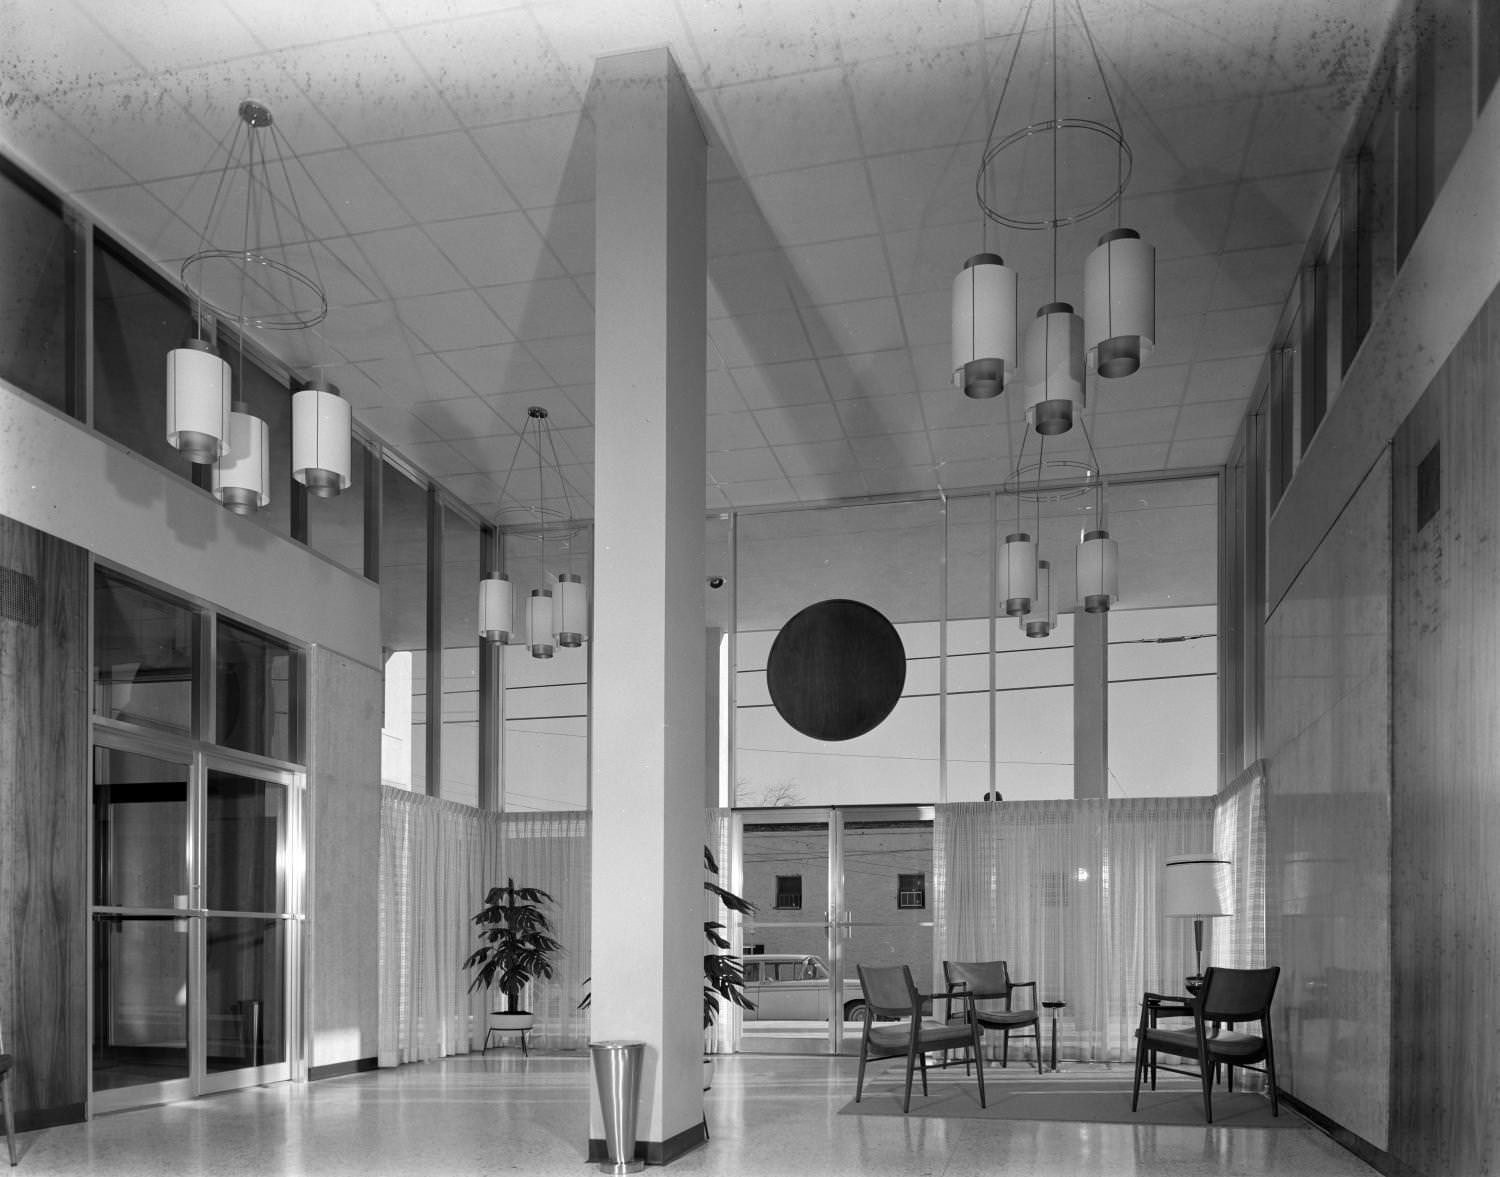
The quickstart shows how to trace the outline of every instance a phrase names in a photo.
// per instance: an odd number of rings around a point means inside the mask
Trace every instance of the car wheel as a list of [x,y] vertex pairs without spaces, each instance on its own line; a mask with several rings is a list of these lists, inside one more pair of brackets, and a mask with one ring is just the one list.
[[863,1001],[854,1000],[846,1003],[844,1009],[844,1018],[845,1022],[854,1021],[863,1021],[865,1014],[865,1005]]

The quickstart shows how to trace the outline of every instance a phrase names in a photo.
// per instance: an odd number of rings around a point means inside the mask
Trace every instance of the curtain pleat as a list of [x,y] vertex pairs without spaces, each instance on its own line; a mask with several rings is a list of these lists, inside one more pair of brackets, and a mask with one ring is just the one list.
[[461,966],[479,942],[472,920],[489,889],[512,877],[518,885],[540,888],[554,897],[546,912],[563,949],[555,961],[555,978],[535,982],[525,1001],[538,1020],[529,1040],[540,1048],[574,1049],[586,1044],[586,1015],[576,1008],[589,967],[589,816],[583,812],[499,814],[383,786],[380,836],[379,909],[379,1000],[378,1063],[386,1067],[476,1050],[483,1046],[488,1012],[504,1002],[500,993],[468,992],[472,974]]
[[1214,923],[1226,925],[1214,963],[1233,967],[1254,968],[1267,966],[1265,795],[1265,761],[1257,761],[1215,798],[1214,850],[1233,861],[1235,892],[1232,903],[1235,918]]
[[[1059,1018],[1059,1054],[1095,1062],[1132,1059],[1140,996],[1145,989],[1181,993],[1182,979],[1192,968],[1191,921],[1162,917],[1157,902],[1161,870],[1168,856],[1202,850],[1214,845],[1215,797],[960,803],[936,806],[934,829],[937,960],[1006,960],[1015,980],[1037,980],[1037,999],[1067,1002]],[[1050,1016],[1044,1016],[1044,1038],[1050,1031]]]

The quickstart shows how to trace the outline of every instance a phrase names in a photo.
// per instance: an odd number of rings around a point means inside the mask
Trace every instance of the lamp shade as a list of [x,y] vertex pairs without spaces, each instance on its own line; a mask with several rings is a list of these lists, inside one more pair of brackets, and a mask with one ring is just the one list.
[[292,400],[293,424],[292,464],[294,478],[305,485],[310,493],[323,498],[334,497],[351,484],[351,408],[333,385],[316,383],[294,394]]
[[1027,414],[1036,432],[1049,436],[1066,432],[1072,428],[1075,409],[1081,409],[1085,402],[1083,339],[1084,323],[1067,302],[1054,302],[1041,307],[1027,329],[1024,354]]
[[550,589],[533,589],[528,602],[528,639],[532,657],[540,659],[552,658],[554,654],[553,631],[553,595]]
[[1021,620],[1025,636],[1029,638],[1044,638],[1049,636],[1056,625],[1056,614],[1052,599],[1052,592],[1050,562],[1045,560],[1036,560],[1036,592],[1032,610]]
[[236,402],[231,410],[228,444],[212,467],[211,491],[224,506],[234,513],[244,515],[253,513],[269,504],[269,430],[267,422],[250,414],[244,404]]
[[1103,235],[1085,263],[1085,326],[1089,365],[1105,378],[1117,378],[1132,375],[1153,349],[1155,332],[1155,249],[1130,228],[1119,228]]
[[204,464],[216,461],[229,439],[231,404],[231,373],[229,365],[203,340],[190,339],[168,352],[166,363],[166,440],[193,463]]
[[506,575],[495,573],[481,580],[479,589],[478,630],[480,637],[494,641],[505,642],[510,639],[513,628],[513,611],[514,607],[513,584]]
[[954,380],[969,398],[983,399],[998,396],[1011,381],[1017,364],[1017,275],[997,254],[983,253],[970,257],[954,280],[952,302],[952,345]]
[[1229,860],[1209,853],[1169,856],[1163,870],[1161,897],[1161,908],[1164,915],[1178,917],[1207,918],[1231,915]]
[[578,648],[588,636],[587,593],[581,576],[571,573],[560,573],[557,577],[556,591],[553,600],[552,629],[558,645],[565,648]]
[[998,566],[999,597],[1007,616],[1023,616],[1030,611],[1037,589],[1036,545],[1028,533],[1020,532],[1007,535],[999,555]]
[[1085,531],[1076,554],[1076,573],[1077,595],[1087,613],[1107,612],[1118,595],[1118,544],[1104,529]]

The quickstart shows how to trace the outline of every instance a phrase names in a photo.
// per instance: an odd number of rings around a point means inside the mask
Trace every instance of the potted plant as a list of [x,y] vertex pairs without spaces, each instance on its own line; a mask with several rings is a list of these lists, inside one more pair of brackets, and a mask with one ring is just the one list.
[[465,969],[477,969],[468,990],[498,986],[505,996],[504,1010],[490,1013],[490,1030],[526,1031],[534,1024],[534,1013],[520,1008],[521,993],[533,979],[554,977],[553,955],[562,952],[561,944],[552,937],[548,918],[538,905],[553,902],[549,893],[533,887],[517,887],[509,876],[504,886],[493,887],[486,896],[483,908],[471,919],[479,928],[480,944],[464,962]]

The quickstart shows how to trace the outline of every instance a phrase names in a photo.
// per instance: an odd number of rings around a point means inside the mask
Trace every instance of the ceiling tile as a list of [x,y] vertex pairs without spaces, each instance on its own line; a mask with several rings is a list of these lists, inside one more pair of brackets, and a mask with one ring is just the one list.
[[858,397],[886,397],[913,392],[918,386],[912,367],[911,354],[907,349],[899,348],[866,353],[823,357],[818,362],[830,393],[837,400]]
[[805,405],[755,411],[755,416],[768,442],[774,446],[839,439],[843,437],[843,430],[833,406],[829,405]]
[[555,382],[521,344],[500,344],[444,353],[443,360],[476,392],[483,396],[555,387]]
[[[444,254],[419,227],[407,227],[364,234],[341,240],[350,244],[358,251],[359,259],[370,268],[381,289],[399,298],[457,289],[465,285],[464,279]],[[330,247],[337,247],[341,242],[330,242]]]
[[709,415],[706,422],[707,446],[710,452],[760,448],[768,444],[753,414],[748,412],[729,413],[714,413]]
[[839,400],[836,407],[840,419],[849,438],[890,433],[911,433],[925,429],[920,399],[914,392],[893,396]]
[[1330,185],[1331,170],[1322,170],[1258,180],[1248,179],[1237,187],[1233,203],[1233,212],[1223,243],[1223,248],[1233,250],[1292,244],[1302,246],[1308,239],[1316,216]]
[[455,114],[467,124],[476,125],[576,110],[582,95],[536,22],[536,5],[492,9],[476,16],[406,28],[399,35],[412,56]]
[[439,440],[430,428],[417,419],[405,405],[392,405],[359,411],[359,421],[384,440],[397,445],[406,445]]
[[112,39],[149,73],[159,74],[185,63],[216,62],[226,67],[235,59],[258,53],[262,47],[225,5],[215,0],[200,0],[194,4],[191,20],[185,20],[180,6],[170,0],[135,0],[129,5],[88,5],[91,14],[107,31]]
[[318,236],[349,235],[412,224],[412,217],[377,179],[357,153],[348,149],[298,156],[317,191],[312,198],[300,200],[304,223]]
[[863,497],[869,493],[865,475],[857,471],[843,472],[829,472],[791,476],[789,480],[799,501],[806,503],[825,502]]
[[833,20],[821,4],[810,4],[802,0],[743,0],[734,4],[690,3],[678,6],[691,42],[710,65],[704,79],[709,85],[720,86],[837,66],[840,60]]
[[[983,85],[986,61],[973,39],[969,43],[915,56],[908,52],[854,62],[849,71],[849,84],[864,150],[872,155],[928,148],[935,143],[959,143],[981,131],[985,119]],[[979,152],[972,155],[971,172],[978,169]]]
[[711,257],[708,264],[710,317],[723,317],[765,311],[790,311],[793,306],[793,283],[781,251],[762,250]]
[[545,3],[528,3],[526,9],[546,37],[549,53],[559,61],[577,95],[586,95],[599,57],[615,53],[668,46],[689,80],[702,75],[695,51],[684,33],[676,4],[610,4],[605,20],[594,0],[549,0]]
[[561,276],[562,269],[547,248],[536,227],[524,212],[517,211],[465,220],[444,222],[427,227],[431,238],[470,284],[480,288]]
[[456,474],[473,473],[473,464],[446,442],[447,441],[415,444],[404,448],[402,454],[428,474],[439,478]]
[[1185,403],[1192,404],[1238,398],[1243,408],[1258,389],[1266,363],[1266,353],[1260,353],[1232,359],[1199,362],[1192,366],[1190,380],[1186,390]]
[[1203,316],[1203,327],[1198,339],[1195,355],[1201,359],[1214,359],[1263,353],[1269,348],[1281,308],[1278,304],[1225,311],[1211,312]]
[[474,140],[522,208],[535,208],[593,200],[594,196],[594,130],[592,121],[580,112],[572,112],[476,128],[472,133]]
[[913,151],[869,159],[867,164],[874,203],[881,226],[890,232],[960,224],[970,227],[971,240],[977,240],[982,214],[978,206],[975,191],[975,176],[982,145],[973,144]]
[[[859,158],[863,152],[841,69],[831,69],[718,88],[714,100],[727,143],[743,175],[749,177]],[[785,134],[788,125],[795,125],[799,132],[793,136]]]
[[950,291],[932,291],[900,296],[899,305],[905,337],[912,345],[921,345],[951,343],[953,298]]
[[463,290],[398,300],[396,304],[398,317],[428,351],[445,351],[510,341],[510,334],[491,309],[486,301],[473,291]]
[[595,206],[593,201],[534,210],[529,214],[545,243],[551,259],[543,263],[539,262],[536,276],[545,277],[560,272],[577,276],[595,273]]
[[939,484],[935,468],[926,467],[867,469],[862,474],[869,493],[875,495],[912,494],[937,491]]
[[808,333],[815,353],[821,356],[875,351],[902,346],[906,342],[896,301],[891,297],[854,302],[845,302],[811,309],[806,312]]
[[849,442],[862,469],[871,470],[931,466],[933,458],[926,432],[910,433],[851,437]]
[[528,343],[527,349],[557,385],[578,384],[595,379],[595,338],[591,332],[586,334],[535,340]]
[[813,403],[827,403],[828,389],[819,366],[811,361],[795,361],[729,369],[729,374],[733,379],[747,407],[754,409]]
[[462,132],[448,132],[389,142],[364,145],[358,152],[370,170],[417,222],[443,221],[513,211],[517,207],[469,135]]
[[794,312],[766,313],[741,315],[734,318],[711,321],[708,326],[710,342],[718,351],[725,365],[731,368],[812,358],[812,351],[802,319]]
[[945,464],[974,461],[989,463],[992,469],[989,481],[1002,482],[1012,465],[1009,452],[1010,432],[1006,425],[989,425],[982,427],[933,429],[929,434],[931,452],[934,458]]
[[1179,415],[1174,436],[1174,443],[1189,440],[1230,437],[1237,432],[1246,410],[1246,402],[1242,399],[1184,405]]
[[719,483],[753,482],[780,478],[785,475],[771,449],[767,447],[713,452],[708,455],[708,475]]
[[1217,310],[1275,303],[1278,307],[1285,302],[1295,282],[1304,249],[1299,243],[1262,248],[1226,252],[1218,256],[1219,273],[1206,309]]
[[479,397],[471,395],[467,397],[417,403],[412,406],[412,414],[430,428],[437,437],[447,440],[451,439],[492,436],[502,432],[500,419],[489,404]]
[[1125,378],[1094,381],[1089,390],[1090,407],[1098,412],[1100,431],[1109,429],[1108,420],[1113,414],[1177,405],[1183,397],[1191,369],[1188,364],[1161,364],[1153,357],[1134,374]]
[[743,508],[797,501],[788,480],[783,478],[756,482],[718,484],[726,500],[733,507]]
[[1223,466],[1227,462],[1234,440],[1231,435],[1218,438],[1175,440],[1170,449],[1170,461],[1174,467],[1183,468]]
[[558,278],[488,287],[479,292],[517,339],[526,340],[592,332],[594,328],[594,310],[572,278]]
[[904,294],[930,291],[951,293],[954,280],[966,260],[981,250],[977,211],[968,223],[938,226],[886,234],[885,242],[897,294]]
[[793,287],[798,302],[815,305],[893,295],[894,289],[879,236],[871,235],[833,242],[793,247],[785,251],[785,255],[794,276]]
[[773,239],[772,243],[788,246],[860,236],[875,232],[878,226],[863,166],[855,161],[758,177],[753,184],[754,194]]
[[783,469],[789,477],[795,479],[801,476],[853,473],[858,470],[858,462],[848,441],[836,440],[803,444],[784,445],[776,447],[776,453]]
[[705,383],[708,413],[711,418],[716,415],[730,414],[744,412],[748,407],[728,371],[723,369],[705,372]]

